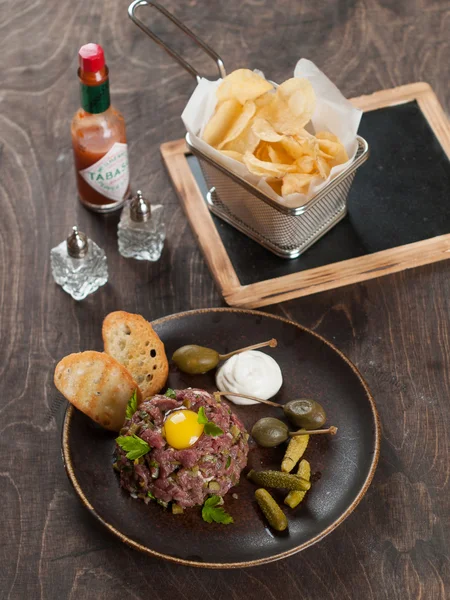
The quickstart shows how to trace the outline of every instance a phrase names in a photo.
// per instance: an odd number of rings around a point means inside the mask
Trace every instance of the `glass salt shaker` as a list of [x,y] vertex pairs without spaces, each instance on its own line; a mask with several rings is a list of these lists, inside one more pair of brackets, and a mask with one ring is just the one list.
[[118,245],[120,254],[127,258],[134,258],[140,260],[156,261],[160,258],[164,243],[165,237],[165,226],[163,220],[163,206],[158,204],[152,206],[149,201],[143,197],[142,192],[138,190],[135,197],[125,204],[123,209],[118,227]]
[[69,237],[51,250],[51,262],[52,274],[57,284],[62,286],[63,290],[69,294],[76,300],[82,300],[107,282],[108,276],[107,259],[104,251],[83,233],[78,230],[77,226],[74,226]]

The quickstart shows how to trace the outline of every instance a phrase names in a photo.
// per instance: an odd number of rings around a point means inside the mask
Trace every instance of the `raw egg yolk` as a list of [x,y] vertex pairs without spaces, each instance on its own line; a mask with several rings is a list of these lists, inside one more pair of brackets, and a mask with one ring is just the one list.
[[165,421],[164,426],[165,437],[168,444],[175,449],[180,450],[191,447],[199,438],[203,434],[204,425],[199,423],[197,413],[190,410],[177,410],[170,414]]

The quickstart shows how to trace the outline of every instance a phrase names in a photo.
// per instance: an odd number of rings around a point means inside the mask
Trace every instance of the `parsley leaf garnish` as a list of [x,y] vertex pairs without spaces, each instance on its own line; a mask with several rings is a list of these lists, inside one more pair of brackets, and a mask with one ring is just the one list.
[[198,412],[198,416],[197,421],[200,424],[204,424],[204,433],[213,437],[223,434],[223,430],[214,423],[208,420],[203,406],[201,406]]
[[176,394],[174,390],[170,388],[168,388],[165,394],[165,396],[173,399],[176,399]]
[[202,508],[202,516],[203,520],[209,523],[214,522],[225,524],[229,524],[234,522],[232,517],[220,506],[217,505],[221,502],[221,497],[216,495],[215,495],[208,498],[205,502]]
[[210,421],[209,421],[205,424],[204,428],[204,432],[208,435],[215,437],[220,435],[223,434],[223,430],[214,423]]
[[133,393],[133,394],[128,402],[126,410],[126,419],[131,419],[135,412],[136,412],[138,404],[137,395],[137,390],[135,389]]
[[198,417],[197,422],[200,424],[206,424],[208,423],[208,419],[206,416],[205,411],[203,406],[201,406],[198,412]]
[[228,469],[230,467],[231,463],[231,456],[228,456],[227,462],[226,463],[226,467],[224,468]]
[[117,444],[124,450],[126,451],[126,457],[130,460],[134,460],[139,458],[150,452],[150,445],[135,434],[131,436],[119,436],[116,440]]

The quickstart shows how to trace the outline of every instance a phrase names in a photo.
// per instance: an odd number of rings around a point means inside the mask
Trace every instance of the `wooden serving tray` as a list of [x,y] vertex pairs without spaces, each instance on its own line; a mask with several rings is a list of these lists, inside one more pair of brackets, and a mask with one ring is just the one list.
[[349,215],[300,257],[290,260],[277,257],[210,213],[205,200],[207,189],[197,159],[188,153],[184,139],[161,144],[161,153],[180,200],[214,278],[228,305],[254,308],[362,281],[450,258],[450,125],[431,87],[425,83],[415,83],[352,99],[353,103],[364,111],[359,133],[368,141],[371,154],[367,163],[358,170],[348,200]]

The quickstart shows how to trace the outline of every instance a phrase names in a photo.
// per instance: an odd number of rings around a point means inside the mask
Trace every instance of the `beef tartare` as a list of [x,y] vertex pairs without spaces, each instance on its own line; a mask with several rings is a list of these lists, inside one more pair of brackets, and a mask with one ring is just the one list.
[[[157,395],[141,403],[131,418],[126,420],[120,436],[136,436],[148,444],[149,450],[142,456],[133,460],[127,457],[126,449],[117,444],[116,448],[114,468],[120,473],[120,485],[133,496],[148,502],[154,499],[165,507],[170,501],[182,508],[202,505],[208,495],[224,496],[230,488],[238,483],[241,471],[246,466],[248,450],[248,436],[242,423],[225,402],[218,402],[207,391],[196,389],[176,390],[173,398],[161,395]],[[199,423],[208,421],[209,427],[205,426],[203,431],[192,446],[182,449],[176,449],[167,442],[164,426],[165,422],[173,412],[182,409],[187,409],[200,415]]]

